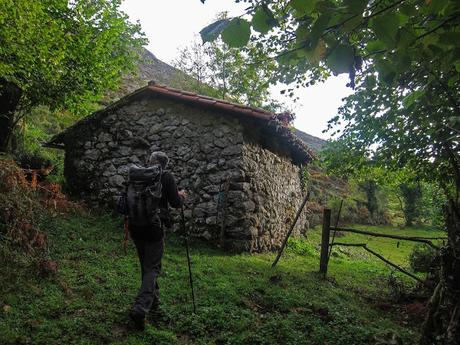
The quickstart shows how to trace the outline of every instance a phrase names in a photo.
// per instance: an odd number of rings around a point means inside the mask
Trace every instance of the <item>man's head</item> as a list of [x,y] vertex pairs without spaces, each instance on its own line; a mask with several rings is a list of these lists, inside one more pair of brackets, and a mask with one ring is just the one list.
[[163,169],[165,169],[169,161],[169,159],[165,152],[159,151],[154,151],[150,156],[149,161],[149,165],[151,165],[160,164]]

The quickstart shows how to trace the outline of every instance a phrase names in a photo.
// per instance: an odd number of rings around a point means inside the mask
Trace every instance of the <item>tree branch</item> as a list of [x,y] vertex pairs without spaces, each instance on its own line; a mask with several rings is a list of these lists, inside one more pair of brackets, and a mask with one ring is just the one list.
[[376,16],[377,16],[382,13],[385,12],[390,9],[404,2],[406,0],[400,0],[393,3],[386,7],[376,12],[371,14],[368,16],[364,17],[365,20],[367,20]]
[[416,41],[425,37],[435,32],[439,29],[441,28],[447,23],[459,17],[460,15],[458,14],[456,15],[454,15],[449,18],[446,19],[438,25],[428,31],[423,34],[419,35],[415,40]]

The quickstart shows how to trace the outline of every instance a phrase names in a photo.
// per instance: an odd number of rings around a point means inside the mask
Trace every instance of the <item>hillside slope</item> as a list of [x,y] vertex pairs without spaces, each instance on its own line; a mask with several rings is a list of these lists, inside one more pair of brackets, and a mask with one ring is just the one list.
[[[2,264],[0,273],[4,279],[0,280],[0,344],[6,344],[169,344],[252,344],[256,345],[295,344],[414,344],[418,341],[417,324],[406,312],[407,306],[392,300],[387,281],[390,269],[380,262],[352,248],[337,252],[331,257],[329,279],[323,279],[316,273],[318,268],[320,232],[315,230],[309,234],[309,240],[292,240],[276,269],[269,269],[275,254],[245,255],[230,255],[194,242],[191,251],[198,313],[192,313],[185,250],[181,239],[171,235],[167,239],[162,273],[159,278],[163,313],[162,318],[152,319],[145,332],[135,332],[127,327],[127,314],[139,286],[139,268],[134,246],[130,245],[126,255],[122,249],[122,221],[106,215],[96,216],[93,212],[86,215],[56,217],[48,226],[51,257],[58,262],[58,272],[47,278],[39,277],[23,269],[9,270]],[[376,247],[384,255],[388,255],[385,247]],[[411,235],[425,235],[413,229]]]
[[321,150],[321,149],[327,142],[327,141],[309,134],[302,131],[298,129],[295,129],[295,134],[308,146],[312,149],[317,152]]
[[[132,74],[124,78],[120,89],[115,92],[111,93],[104,103],[105,105],[130,93],[141,87],[145,86],[148,82],[153,80],[158,83],[177,88],[183,88],[183,86],[191,83],[192,78],[174,67],[158,59],[153,53],[142,47],[140,54],[141,57],[137,65],[136,71]],[[295,134],[308,146],[315,151],[319,151],[326,141],[317,137],[311,135],[300,130],[296,129]]]

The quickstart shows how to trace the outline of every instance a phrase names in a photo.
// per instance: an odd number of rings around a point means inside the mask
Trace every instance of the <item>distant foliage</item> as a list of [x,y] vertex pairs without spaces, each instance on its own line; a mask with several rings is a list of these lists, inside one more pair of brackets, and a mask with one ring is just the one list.
[[402,183],[400,186],[402,196],[404,200],[404,206],[403,208],[406,222],[406,226],[410,226],[420,217],[422,210],[422,188],[420,182],[416,183]]
[[445,223],[444,214],[446,207],[447,203],[447,199],[445,195],[440,187],[433,183],[428,183],[424,182],[426,183],[422,183],[422,200],[421,202],[422,206],[421,217],[423,222],[430,224],[437,228],[441,228],[445,229]]
[[173,64],[177,68],[181,70],[191,77],[178,76],[182,81],[175,81],[183,88],[213,97],[224,99],[255,107],[260,107],[275,112],[285,107],[270,96],[269,88],[275,63],[268,61],[262,64],[258,63],[255,48],[250,46],[245,50],[235,49],[219,40],[202,44],[194,42],[179,51],[179,55]]
[[371,158],[371,152],[366,150],[360,151],[346,140],[328,142],[324,149],[320,152],[321,163],[327,174],[341,177],[347,180],[351,185],[356,184],[359,190],[364,191],[365,201],[360,197],[360,193],[355,193],[351,197],[356,200],[364,201],[366,207],[372,215],[376,215],[381,220],[389,216],[394,223],[410,226],[414,224],[427,224],[438,228],[443,227],[443,209],[446,203],[446,198],[441,188],[435,183],[420,179],[416,172],[408,167],[399,167],[395,164],[390,164],[377,154]]
[[415,246],[409,256],[409,262],[410,266],[414,272],[428,273],[433,267],[434,262],[438,254],[436,250],[429,246],[420,244]]
[[64,152],[60,150],[45,148],[43,146],[51,137],[77,121],[80,117],[68,111],[53,111],[45,106],[40,106],[32,108],[27,117],[21,123],[15,132],[15,139],[12,144],[12,154],[18,162],[23,168],[30,168],[37,167],[40,160],[42,165],[49,165],[52,167],[48,179],[65,186],[65,179],[63,175],[64,169]]

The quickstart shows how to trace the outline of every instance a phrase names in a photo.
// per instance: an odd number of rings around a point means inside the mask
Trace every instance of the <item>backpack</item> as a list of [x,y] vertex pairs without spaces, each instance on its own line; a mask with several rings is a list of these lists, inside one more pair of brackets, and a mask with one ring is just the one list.
[[162,185],[161,183],[162,169],[160,165],[155,165],[147,168],[136,166],[132,166],[129,170],[125,196],[126,215],[128,216],[130,226],[155,226],[160,227],[161,223],[159,215],[160,210],[159,205],[162,194]]

